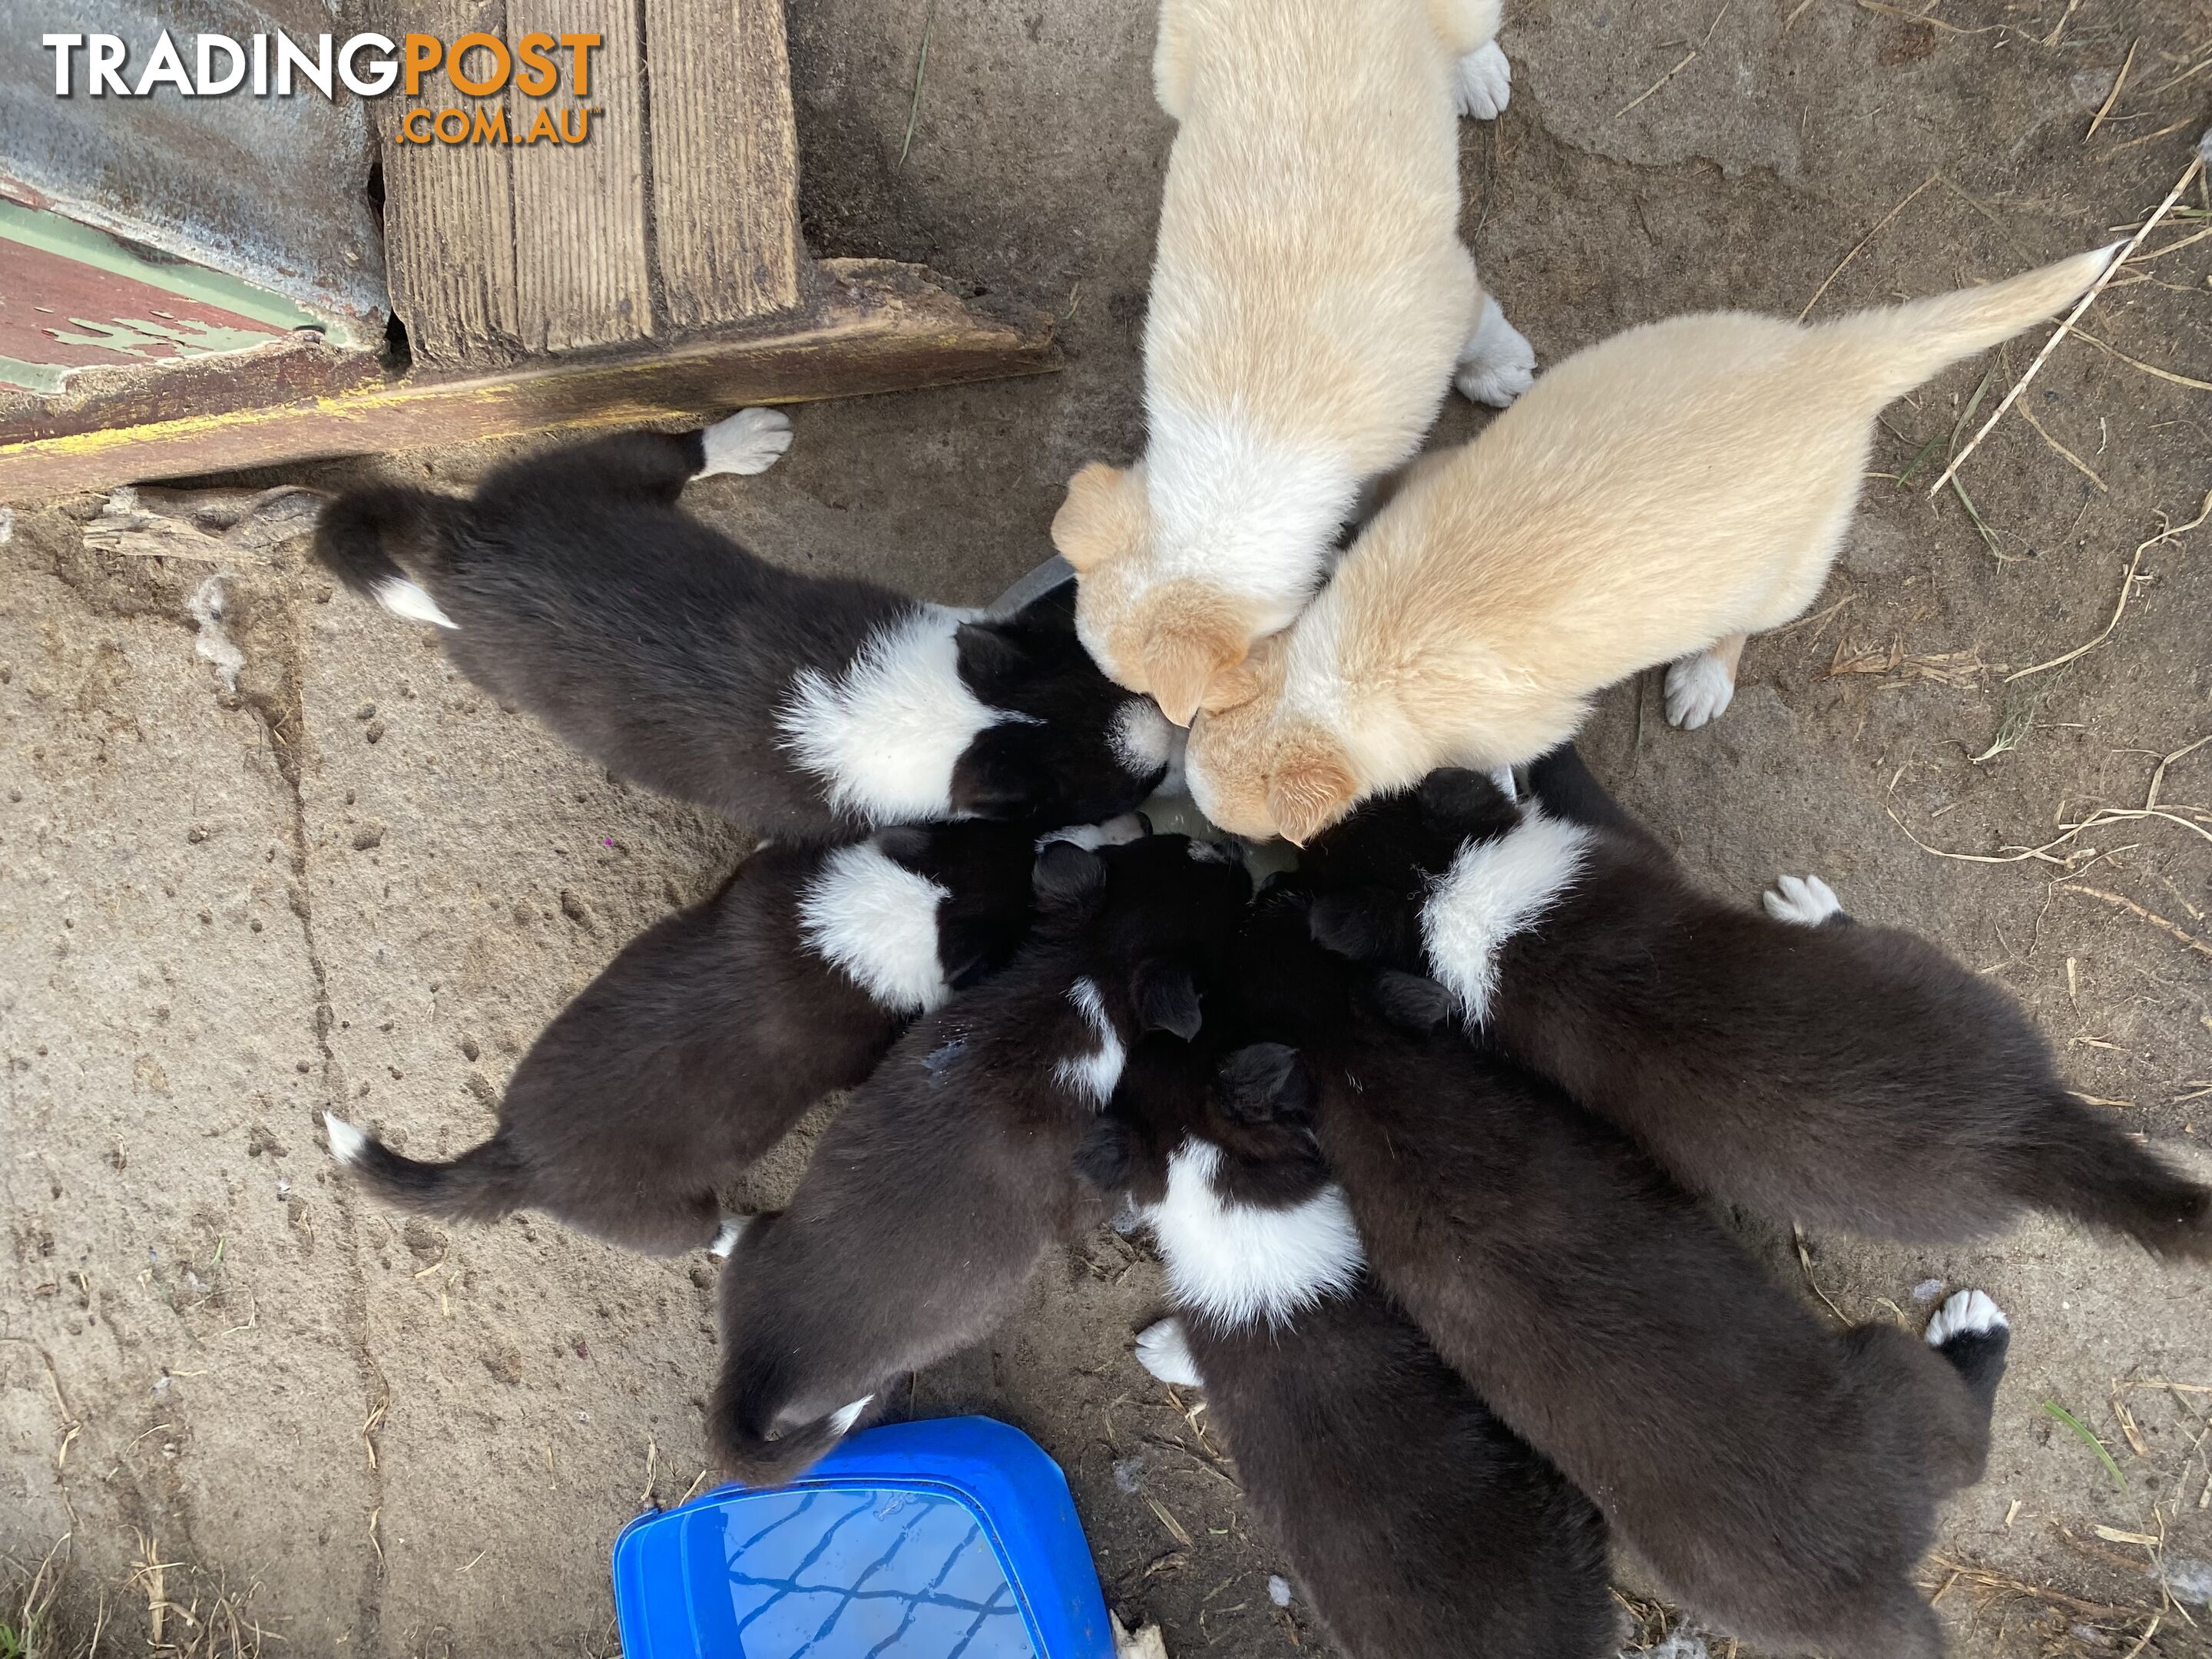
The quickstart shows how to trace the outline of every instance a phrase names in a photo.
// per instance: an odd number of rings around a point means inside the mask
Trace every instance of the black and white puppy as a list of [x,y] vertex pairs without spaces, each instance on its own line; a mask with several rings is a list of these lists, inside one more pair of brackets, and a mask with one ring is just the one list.
[[806,575],[768,563],[680,510],[679,492],[696,475],[764,471],[789,443],[788,422],[772,410],[746,409],[700,434],[625,433],[559,449],[495,471],[467,501],[386,485],[348,493],[326,508],[317,532],[317,556],[349,586],[401,615],[441,626],[456,665],[498,698],[528,710],[610,771],[777,836],[841,839],[884,824],[968,817],[1088,823],[1133,808],[1164,777],[1175,747],[1173,730],[1151,702],[1112,685],[1075,638],[1071,597],[1054,594],[1007,620],[923,603],[865,581]]
[[1534,805],[1517,805],[1482,775],[1438,771],[1414,790],[1369,803],[1308,848],[1301,869],[1319,895],[1312,914],[1317,938],[1348,955],[1432,975],[1451,991],[1474,1038],[1552,1081],[1629,1133],[1684,1186],[1771,1217],[1922,1243],[1955,1240],[1994,1230],[2031,1206],[2124,1232],[2160,1254],[2200,1258],[2212,1252],[2212,1196],[2069,1094],[2034,1023],[2007,993],[1914,933],[1850,922],[1819,878],[1786,878],[1759,913],[1711,897],[1604,793],[1570,747],[1531,769]]
[[[501,1103],[496,1133],[447,1164],[411,1160],[334,1115],[326,1119],[332,1150],[372,1193],[401,1208],[450,1220],[488,1221],[529,1207],[619,1244],[659,1255],[726,1246],[716,1192],[769,1151],[817,1099],[864,1081],[905,1024],[1011,958],[1030,924],[1033,831],[1017,825],[978,822],[881,830],[871,840],[831,849],[774,844],[754,853],[712,899],[669,917],[636,939],[551,1023],[517,1066]],[[1070,832],[1091,843],[1133,839],[1142,829],[1134,817],[1097,830]]]
[[1444,1029],[1418,1034],[1401,1024],[1415,981],[1385,979],[1314,944],[1296,887],[1284,886],[1256,906],[1234,964],[1242,1014],[1273,1042],[1241,1058],[1230,1109],[1254,1118],[1273,1108],[1310,1115],[1329,1166],[1345,1189],[1375,1276],[1491,1410],[1594,1501],[1612,1528],[1698,1614],[1753,1644],[1851,1659],[1936,1659],[1941,1626],[1911,1579],[1942,1497],[1981,1478],[2008,1334],[1996,1306],[1975,1292],[1951,1298],[1922,1342],[1887,1322],[1836,1332],[1769,1278],[1690,1196],[1665,1179],[1626,1139],[1546,1085]]
[[[1597,1659],[1619,1649],[1618,1620],[1607,1588],[1604,1524],[1588,1499],[1497,1419],[1369,1277],[1346,1198],[1328,1176],[1309,1127],[1288,1109],[1249,1119],[1225,1112],[1214,1076],[1220,1043],[1145,1041],[1133,1050],[1109,1114],[1079,1157],[1085,1177],[1136,1199],[1160,1248],[1177,1315],[1140,1336],[1138,1357],[1162,1381],[1206,1389],[1213,1426],[1225,1437],[1252,1511],[1286,1552],[1312,1605],[1348,1658]],[[1231,1063],[1230,1099],[1250,1094],[1239,1060]]]
[[1036,862],[1036,919],[1029,941],[1006,969],[908,1030],[826,1132],[787,1210],[748,1225],[721,1277],[722,1373],[708,1409],[708,1440],[726,1472],[755,1486],[789,1480],[835,1444],[885,1382],[978,1341],[1004,1317],[1049,1243],[1100,1215],[1098,1194],[1075,1176],[1074,1152],[1111,1097],[1128,1049],[1147,1031],[1192,1038],[1251,886],[1234,849],[1165,835],[1093,851],[1060,842],[1045,846]]

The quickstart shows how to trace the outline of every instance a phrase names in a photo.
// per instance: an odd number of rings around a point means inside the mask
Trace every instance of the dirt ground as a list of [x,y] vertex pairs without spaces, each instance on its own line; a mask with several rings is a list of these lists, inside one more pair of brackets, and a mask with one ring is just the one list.
[[[334,1180],[315,1115],[338,1103],[417,1152],[449,1153],[483,1133],[505,1074],[539,1028],[640,927],[710,889],[744,847],[732,830],[609,781],[455,677],[428,635],[334,592],[292,547],[228,568],[117,558],[82,546],[91,501],[18,507],[0,558],[0,1180],[9,1228],[0,1297],[0,1583],[58,1589],[46,1650],[313,1655],[611,1654],[608,1547],[627,1518],[696,1487],[713,1339],[709,1263],[629,1257],[530,1218],[476,1231],[399,1223]],[[1666,728],[1653,683],[1611,692],[1585,738],[1589,760],[1717,887],[1748,898],[1779,871],[1819,871],[1860,916],[1922,928],[2031,1004],[2086,1096],[2208,1175],[2212,1165],[2212,198],[2197,182],[2107,296],[1964,469],[1965,498],[1926,496],[1940,461],[2026,366],[2041,331],[1893,407],[1850,542],[1813,615],[1752,645],[1735,707],[1701,733]],[[1500,123],[1465,129],[1466,225],[1490,283],[1547,362],[1625,325],[1699,307],[1818,314],[2000,275],[2121,235],[2166,197],[2212,111],[2212,18],[2199,1],[1528,0],[1508,16],[1514,103]],[[908,258],[1062,313],[1066,371],[1039,380],[802,409],[791,457],[763,479],[705,482],[690,501],[773,559],[872,574],[945,601],[981,601],[1037,560],[1066,474],[1139,446],[1137,349],[1157,191],[1171,132],[1148,95],[1151,8],[1003,0],[795,0],[791,18],[809,228],[817,252]],[[1939,1288],[1983,1285],[2013,1314],[2016,1335],[1988,1480],[1951,1506],[1927,1575],[1962,1656],[2212,1653],[2212,1310],[2205,1273],[2040,1222],[1972,1249],[1927,1253],[1752,1234],[1778,1273],[1844,1316],[1922,1319]],[[1031,1431],[1067,1468],[1113,1605],[1164,1626],[1170,1652],[1283,1655],[1317,1641],[1303,1607],[1270,1604],[1277,1555],[1250,1530],[1217,1446],[1128,1357],[1161,1292],[1147,1252],[1105,1232],[1051,1261],[994,1341],[915,1381],[914,1412],[988,1411]],[[282,474],[321,484],[376,470],[462,486],[494,456],[472,449]],[[1668,1615],[1631,1593],[1630,1646],[1656,1641]],[[227,601],[213,624],[189,614],[211,574]],[[1486,417],[1455,405],[1437,441],[1464,438]],[[769,1194],[799,1165],[793,1146],[755,1184]]]

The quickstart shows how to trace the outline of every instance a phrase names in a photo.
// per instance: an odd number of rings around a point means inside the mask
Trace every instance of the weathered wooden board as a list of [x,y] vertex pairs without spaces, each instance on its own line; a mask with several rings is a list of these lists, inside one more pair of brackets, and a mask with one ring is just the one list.
[[[514,361],[523,349],[521,313],[517,285],[514,211],[509,151],[494,144],[395,143],[399,125],[412,111],[459,108],[473,115],[480,101],[464,97],[444,73],[425,76],[415,99],[395,93],[376,102],[384,155],[386,252],[392,308],[405,325],[410,350],[425,363],[491,364]],[[410,0],[405,9],[408,28],[450,41],[474,29],[497,33],[505,28],[505,7],[500,0]]]
[[578,98],[564,52],[562,77],[550,96],[534,99],[513,84],[507,94],[509,125],[518,137],[532,130],[542,110],[565,122],[579,122],[580,111],[592,110],[586,143],[534,144],[509,149],[519,331],[526,351],[555,353],[635,340],[653,333],[644,177],[646,148],[639,0],[507,0],[507,16],[511,41],[530,33],[599,34],[604,44],[588,55],[587,93]]
[[790,311],[802,303],[805,264],[799,227],[796,131],[791,100],[782,0],[643,0],[650,72],[650,134],[654,244],[666,319],[673,328],[699,328]]
[[874,261],[826,261],[817,269],[824,294],[807,312],[787,322],[610,358],[542,359],[511,371],[441,380],[416,376],[337,395],[224,413],[143,421],[120,409],[80,410],[93,428],[0,447],[0,501],[24,501],[153,478],[194,476],[292,460],[568,428],[609,428],[699,419],[749,403],[793,402],[1047,372],[1060,367],[1048,313],[998,301],[981,307],[953,297],[917,268]]

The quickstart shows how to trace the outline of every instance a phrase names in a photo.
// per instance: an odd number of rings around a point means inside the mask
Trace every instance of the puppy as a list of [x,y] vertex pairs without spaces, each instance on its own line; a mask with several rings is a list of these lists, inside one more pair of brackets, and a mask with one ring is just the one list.
[[1689,1196],[1664,1179],[1622,1138],[1550,1088],[1446,1033],[1408,1034],[1366,1002],[1403,1003],[1413,981],[1382,980],[1311,943],[1295,884],[1285,884],[1257,907],[1233,963],[1243,1015],[1274,1041],[1239,1058],[1228,1109],[1250,1119],[1284,1109],[1312,1115],[1327,1161],[1345,1189],[1375,1276],[1492,1412],[1595,1502],[1615,1535],[1641,1555],[1685,1603],[1751,1644],[1850,1659],[1936,1659],[1941,1628],[1909,1576],[1932,1535],[1936,1504],[1981,1475],[2008,1333],[1986,1297],[1954,1297],[1922,1343],[1887,1322],[1836,1332],[1769,1279]]
[[[721,1224],[716,1192],[773,1147],[817,1100],[863,1082],[905,1024],[1010,959],[1031,920],[1032,831],[1016,825],[975,822],[879,831],[871,841],[831,849],[774,844],[754,853],[714,898],[666,919],[633,941],[550,1025],[515,1069],[492,1138],[442,1164],[407,1158],[335,1115],[325,1117],[332,1150],[372,1193],[398,1207],[452,1221],[487,1221],[529,1207],[617,1243],[657,1255],[728,1246],[735,1233]],[[1133,817],[1095,830],[1063,832],[1093,845],[1135,838],[1142,826]]]
[[1921,1243],[1946,1243],[1996,1230],[2032,1207],[2124,1232],[2164,1255],[2212,1255],[2212,1192],[2178,1174],[2065,1088],[2037,1027],[2013,998],[1921,938],[1899,929],[1850,925],[1825,883],[1787,878],[1760,915],[1710,897],[1595,785],[1571,746],[1530,769],[1537,805],[1515,806],[1479,774],[1439,771],[1416,789],[1370,801],[1309,848],[1302,869],[1320,893],[1311,914],[1316,938],[1346,953],[1432,975],[1449,989],[1476,1040],[1548,1079],[1628,1133],[1682,1185],[1774,1218]]
[[1286,1111],[1250,1122],[1223,1111],[1213,1076],[1219,1043],[1146,1039],[1133,1050],[1113,1104],[1078,1158],[1085,1176],[1142,1204],[1166,1266],[1177,1315],[1139,1338],[1139,1358],[1162,1380],[1206,1389],[1213,1427],[1225,1436],[1252,1511],[1286,1551],[1312,1605],[1350,1659],[1431,1659],[1444,1654],[1512,1659],[1610,1659],[1620,1644],[1607,1573],[1604,1526],[1589,1501],[1498,1422],[1369,1279],[1344,1193],[1331,1182],[1308,1126]]
[[1231,849],[1168,835],[1094,852],[1061,842],[1046,846],[1035,866],[1037,918],[1030,941],[1005,971],[915,1025],[827,1130],[787,1210],[747,1227],[721,1279],[722,1372],[708,1410],[708,1438],[726,1472],[754,1486],[789,1480],[836,1443],[884,1383],[980,1340],[1005,1316],[1048,1244],[1100,1212],[1096,1193],[1077,1182],[1073,1155],[1115,1089],[1127,1051],[1148,1030],[1193,1037],[1250,884]]
[[787,422],[773,410],[746,410],[700,434],[627,433],[560,449],[500,469],[467,501],[389,486],[350,492],[327,508],[317,532],[317,556],[349,586],[404,616],[444,627],[448,653],[468,676],[502,701],[526,708],[611,772],[781,837],[846,838],[884,824],[969,817],[1073,823],[1109,817],[1141,800],[1166,771],[1171,730],[1152,706],[1109,684],[1075,640],[1065,597],[1002,621],[917,601],[865,581],[805,575],[767,563],[679,510],[678,494],[695,475],[763,471],[789,442]]
[[1324,590],[1293,626],[1212,684],[1186,762],[1192,794],[1213,823],[1249,839],[1279,834],[1303,845],[1364,795],[1406,787],[1441,764],[1486,769],[1525,763],[1572,735],[1599,689],[1670,658],[1668,715],[1676,725],[1701,725],[1727,704],[1744,636],[1798,616],[1821,588],[1856,501],[1878,410],[1952,362],[1996,344],[2081,295],[2111,263],[2109,248],[1987,287],[1807,326],[1738,313],[1686,317],[1631,331],[1569,358],[1469,445],[1425,461],[1361,534]]
[[1493,113],[1505,104],[1505,62],[1495,46],[1498,0],[1162,0],[1153,76],[1159,104],[1180,125],[1165,179],[1145,337],[1147,453],[1128,471],[1093,464],[1075,475],[1052,529],[1054,544],[1081,576],[1077,627],[1098,664],[1119,684],[1154,696],[1170,720],[1187,726],[1212,675],[1241,660],[1252,640],[1285,628],[1307,602],[1363,480],[1401,465],[1419,446],[1455,373],[1467,396],[1503,407],[1532,382],[1534,354],[1480,287],[1459,231],[1457,110]]

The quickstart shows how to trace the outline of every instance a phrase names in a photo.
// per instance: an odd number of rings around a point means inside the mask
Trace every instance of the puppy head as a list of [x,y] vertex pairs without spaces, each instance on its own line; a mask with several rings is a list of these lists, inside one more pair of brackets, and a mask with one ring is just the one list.
[[1314,937],[1330,950],[1358,960],[1415,971],[1422,966],[1420,910],[1433,880],[1446,872],[1464,844],[1505,835],[1521,820],[1522,810],[1487,775],[1456,769],[1439,769],[1413,788],[1369,799],[1314,840],[1301,856],[1301,874],[1315,896],[1309,914]]
[[1066,947],[1079,972],[1096,986],[1106,1016],[1130,1043],[1146,1032],[1164,1031],[1188,1042],[1202,1029],[1204,992],[1218,981],[1251,888],[1236,849],[1180,836],[1165,835],[1093,850],[1065,841],[1048,842],[1037,855],[1034,872],[1040,944]]
[[1045,819],[1056,823],[1097,821],[1126,811],[1154,791],[1167,775],[1176,748],[1174,731],[1150,700],[1118,689],[1102,674],[1064,621],[1064,601],[1048,597],[1009,620],[963,624],[957,639],[960,678],[980,701],[1002,716],[976,735],[954,767],[951,803],[956,813],[982,817]]
[[878,832],[873,840],[879,852],[934,884],[944,892],[936,909],[937,954],[945,982],[954,990],[965,989],[1007,963],[1028,933],[1035,907],[1030,878],[1035,831],[1030,825],[975,819],[934,825],[900,827]]
[[1186,751],[1186,774],[1193,799],[1211,822],[1250,840],[1279,837],[1302,847],[1343,815],[1358,797],[1363,787],[1348,753],[1334,734],[1310,721],[1276,721],[1246,735],[1232,714],[1227,721],[1203,716]]
[[1195,804],[1212,823],[1254,842],[1273,839],[1280,833],[1268,799],[1268,775],[1282,735],[1278,720],[1287,660],[1285,637],[1279,635],[1258,641],[1241,664],[1214,677],[1192,726],[1184,758],[1185,783]]

